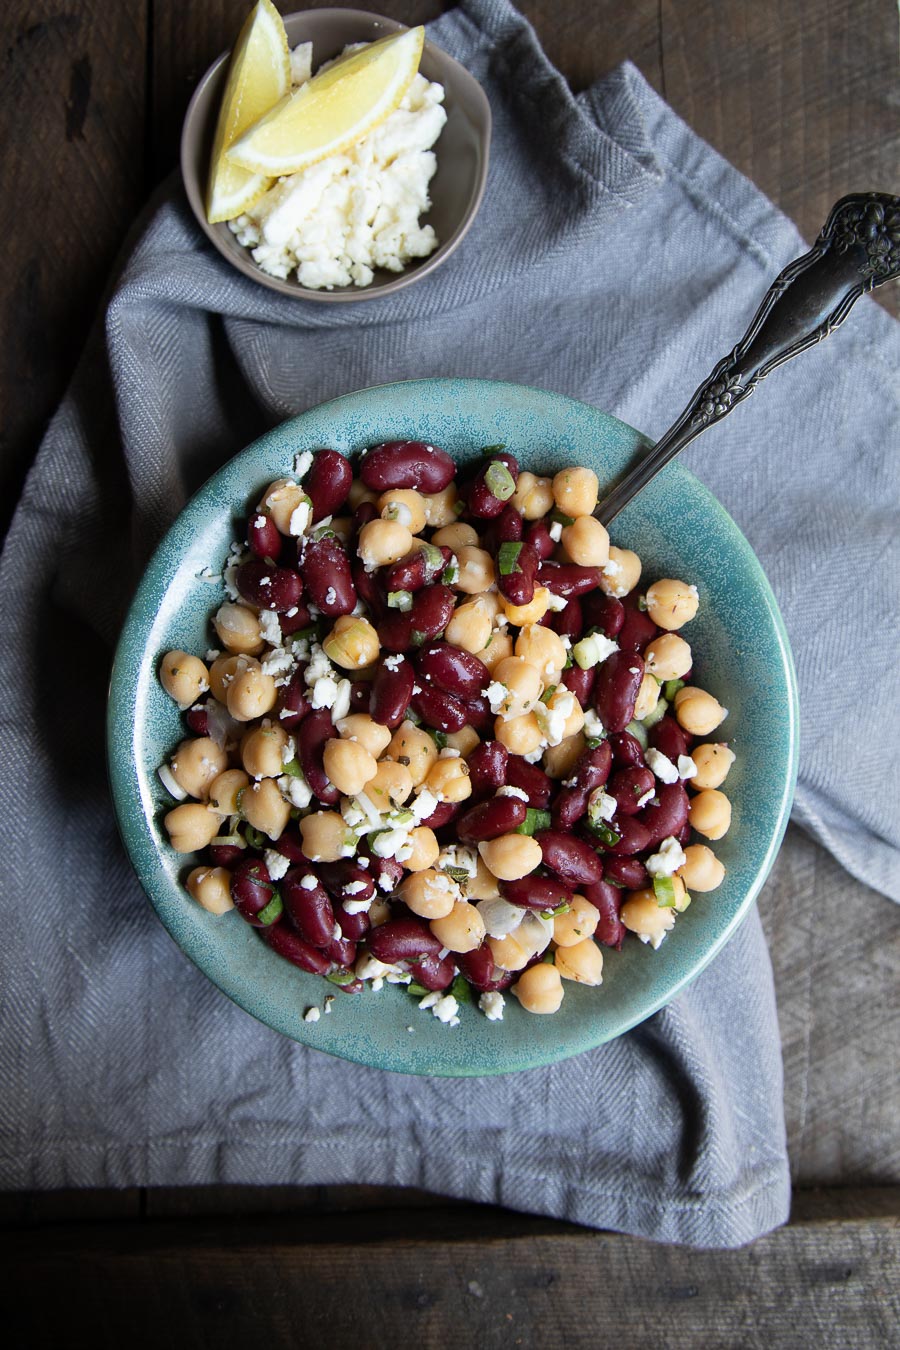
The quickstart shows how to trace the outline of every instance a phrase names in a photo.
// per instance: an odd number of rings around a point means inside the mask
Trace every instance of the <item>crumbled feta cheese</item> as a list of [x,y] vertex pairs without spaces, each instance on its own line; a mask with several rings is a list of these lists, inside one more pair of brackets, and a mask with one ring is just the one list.
[[695,776],[698,770],[695,762],[690,756],[684,755],[679,755],[677,762],[678,775],[680,779],[689,779]]
[[293,652],[285,648],[275,647],[261,660],[261,666],[263,673],[270,675],[279,683],[286,684],[296,665],[296,660]]
[[655,788],[651,788],[638,799],[637,804],[638,809],[642,808],[654,799],[655,793]]
[[[307,450],[298,453],[294,459],[294,473],[297,478],[301,480],[306,474],[312,466],[313,460],[313,455],[311,451]],[[304,46],[311,46],[311,44],[304,44]]]
[[564,689],[561,693],[557,693],[550,704],[539,703],[535,705],[534,713],[548,746],[560,745],[565,736],[565,726],[576,705],[575,696],[569,691]]
[[313,1006],[308,1009],[304,1015],[304,1022],[309,1023],[315,1023],[319,1021],[321,1015],[320,1010],[317,1006]]
[[523,757],[528,763],[535,764],[540,760],[548,744],[545,739],[535,750],[524,755]]
[[503,1020],[503,1013],[505,1005],[505,999],[500,991],[489,991],[481,994],[478,1004],[479,1008],[491,1022]]
[[679,778],[678,768],[670,759],[657,749],[651,747],[645,753],[645,762],[654,774],[661,782],[669,784],[677,782]]
[[561,541],[562,529],[562,523],[558,521],[554,521],[549,525],[548,532],[551,539],[557,543]]
[[294,737],[288,736],[281,752],[282,763],[287,764],[292,762],[296,755],[296,743]]
[[271,880],[278,881],[286,874],[290,866],[290,860],[280,853],[272,849],[265,849],[263,858]]
[[258,616],[261,637],[272,647],[279,647],[282,643],[282,635],[280,623],[277,614],[270,610],[261,610]]
[[489,702],[491,710],[494,715],[500,715],[503,711],[509,698],[510,692],[508,686],[494,679],[486,688],[484,692]]
[[597,713],[592,709],[587,709],[584,716],[583,731],[586,738],[593,739],[601,739],[605,737],[605,727]]
[[223,572],[223,580],[226,592],[231,600],[235,602],[241,601],[241,597],[236,585],[236,574],[239,567],[244,560],[244,553],[239,543],[233,542],[230,547],[229,552]]
[[364,880],[360,879],[348,883],[342,887],[342,895],[345,896],[358,894],[368,889],[368,883]]
[[568,604],[568,598],[554,593],[548,590],[548,603],[547,607],[550,612],[561,612]]
[[324,1001],[324,1011],[325,1015],[331,1014],[332,1007],[335,1001],[335,996],[331,995],[327,995]]
[[431,816],[439,804],[439,797],[428,788],[422,787],[409,807],[413,817],[413,824],[417,825]]
[[310,687],[310,705],[315,709],[332,708],[338,694],[338,682],[334,675],[330,673],[319,678]]
[[347,899],[343,901],[343,905],[345,912],[349,915],[355,915],[361,913],[368,913],[373,903],[374,897],[370,897],[366,899],[356,900]]
[[405,658],[401,653],[394,653],[385,658],[383,664],[385,669],[394,672],[398,670],[402,665]]
[[414,845],[410,838],[408,829],[401,826],[382,831],[375,836],[371,844],[372,852],[377,856],[383,858],[395,858],[402,863],[412,856]]
[[529,799],[529,794],[524,790],[518,787],[511,785],[504,785],[499,788],[495,795],[499,797],[510,797],[517,798],[527,803]]
[[473,877],[477,874],[477,856],[474,848],[460,843],[445,847],[439,854],[435,864],[436,870],[446,870],[452,868],[461,871],[465,871],[468,876]]
[[222,654],[220,649],[211,648],[206,651],[204,659],[208,664],[214,661]]
[[291,775],[282,775],[277,780],[277,785],[282,794],[295,808],[302,809],[309,805],[312,798],[312,792],[304,777]]
[[645,860],[645,865],[649,874],[654,877],[672,876],[686,861],[686,856],[682,847],[673,835],[663,840],[659,847],[657,852]]
[[588,802],[588,812],[589,818],[595,821],[600,820],[607,822],[612,820],[618,808],[618,804],[615,798],[605,792],[604,787],[598,787],[590,795]]
[[459,1019],[458,1015],[459,1007],[457,1000],[452,994],[443,994],[438,990],[425,996],[419,1001],[418,1007],[423,1010],[430,1010],[437,1019],[446,1024],[453,1026],[459,1025]]
[[337,594],[334,586],[329,586],[326,592],[325,599],[325,603],[330,606],[335,604],[337,598]]
[[640,933],[636,934],[642,943],[651,945],[654,950],[658,950],[667,935],[668,930],[663,930],[652,935],[644,933]]

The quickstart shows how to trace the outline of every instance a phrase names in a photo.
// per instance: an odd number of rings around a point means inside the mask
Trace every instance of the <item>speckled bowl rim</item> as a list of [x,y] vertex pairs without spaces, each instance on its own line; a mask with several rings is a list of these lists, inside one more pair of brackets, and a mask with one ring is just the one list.
[[[230,460],[199,489],[160,542],[137,589],[123,627],[112,668],[107,716],[108,768],[118,827],[135,871],[164,925],[185,954],[233,1001],[272,1028],[314,1048],[367,1066],[427,1076],[486,1076],[540,1067],[589,1050],[628,1031],[665,1006],[711,962],[747,915],[771,870],[788,822],[797,773],[799,722],[797,685],[788,637],[773,592],[751,547],[725,509],[686,468],[674,462],[641,495],[646,503],[655,491],[680,492],[727,541],[769,623],[770,656],[777,657],[778,696],[784,701],[781,734],[773,751],[779,755],[775,797],[767,805],[765,838],[755,871],[729,914],[714,921],[715,908],[704,916],[710,937],[702,943],[696,931],[687,943],[700,948],[685,959],[654,967],[649,978],[657,991],[638,1008],[598,1030],[588,1010],[576,1029],[526,1048],[497,1039],[487,1060],[446,1037],[460,1035],[427,1018],[445,1040],[427,1036],[393,1043],[389,1051],[370,1040],[364,1018],[339,1033],[336,1024],[322,1043],[323,1019],[312,1028],[297,1017],[300,1006],[322,1001],[323,981],[295,970],[269,951],[234,914],[233,941],[239,929],[297,981],[297,1006],[288,1009],[267,1001],[265,988],[243,989],[215,944],[184,929],[188,912],[202,913],[166,873],[161,843],[154,834],[150,775],[140,773],[137,762],[141,691],[156,685],[155,662],[162,647],[148,647],[149,632],[169,587],[177,583],[186,543],[213,511],[242,511],[261,474],[241,482],[243,469],[261,454],[274,453],[266,481],[284,471],[284,441],[289,438],[292,452],[333,442],[313,434],[318,425],[342,426],[360,415],[371,422],[401,406],[395,425],[417,418],[410,407],[463,406],[467,398],[561,422],[581,419],[628,446],[620,450],[617,471],[646,438],[621,421],[573,399],[527,386],[487,380],[437,378],[375,386],[327,401],[272,429]],[[601,999],[604,992],[570,985],[575,999],[587,993]],[[674,933],[653,957],[665,960]],[[640,501],[629,506],[619,520],[640,509]],[[558,1018],[529,1018],[529,1022],[555,1023]],[[357,1005],[357,999],[338,996],[338,1003]],[[506,1022],[491,1028],[503,1037]],[[405,1013],[413,1022],[423,1014]]]
[[[196,139],[204,140],[212,111],[208,106],[210,91],[231,55],[230,48],[215,60],[199,81],[186,111],[180,139],[180,167],[188,202],[199,227],[224,259],[248,278],[288,298],[323,303],[361,303],[392,295],[429,275],[456,251],[474,222],[485,193],[490,159],[492,116],[487,96],[477,80],[456,60],[426,37],[421,60],[443,66],[442,83],[452,79],[468,100],[477,106],[480,155],[474,190],[454,231],[428,258],[414,261],[401,273],[365,287],[349,286],[330,290],[302,287],[298,282],[271,276],[254,263],[247,249],[222,231],[228,227],[208,222],[205,206],[205,182],[199,179],[192,164]],[[314,15],[316,23],[333,17],[343,23],[357,20],[371,32],[370,39],[409,28],[406,24],[369,11],[323,7],[282,16],[292,46],[303,40],[302,27]]]

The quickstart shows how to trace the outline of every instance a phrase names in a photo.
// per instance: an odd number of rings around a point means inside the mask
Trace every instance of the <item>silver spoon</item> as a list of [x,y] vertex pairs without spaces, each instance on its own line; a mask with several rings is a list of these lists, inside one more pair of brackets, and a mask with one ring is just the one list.
[[607,525],[672,458],[709,426],[722,420],[771,370],[828,336],[846,317],[859,296],[900,275],[900,197],[872,192],[847,196],[836,203],[811,250],[787,266],[772,284],[742,340],[717,366],[698,389],[681,415],[654,446],[647,450],[596,509],[595,516]]

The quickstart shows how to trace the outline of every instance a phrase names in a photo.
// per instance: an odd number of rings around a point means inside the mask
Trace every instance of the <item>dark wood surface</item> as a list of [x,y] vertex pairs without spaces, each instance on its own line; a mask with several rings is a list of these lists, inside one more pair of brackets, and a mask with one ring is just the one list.
[[[801,1184],[818,1179],[826,1147],[839,1163],[850,1130],[871,1139],[870,1155],[858,1147],[838,1189],[798,1191],[791,1225],[738,1253],[695,1253],[412,1193],[361,1187],[180,1189],[78,1192],[0,1197],[3,1261],[0,1300],[12,1293],[29,1322],[15,1345],[229,1346],[384,1346],[401,1340],[423,1346],[736,1345],[886,1345],[898,1343],[897,1189],[870,1183],[896,1174],[896,1117],[864,1021],[874,991],[859,985],[856,1005],[832,998],[825,977],[817,987],[818,1020],[848,1018],[848,1054],[860,1058],[858,1101],[820,1086],[818,1116],[809,1102],[810,1083],[835,1076],[809,1026],[784,1022],[788,1122],[795,1178]],[[193,86],[208,64],[232,40],[248,0],[69,0],[8,0],[0,9],[0,51],[3,55],[0,209],[7,254],[0,291],[4,337],[0,359],[0,436],[4,517],[10,513],[20,484],[102,303],[105,281],[139,207],[176,162],[179,125]],[[894,0],[591,0],[520,0],[548,54],[578,90],[628,57],[686,121],[750,177],[811,237],[838,196],[863,187],[899,191],[898,15]],[[794,915],[826,890],[845,903],[882,904],[848,881],[809,844],[790,842],[762,909],[775,955],[777,981],[810,957]],[[380,11],[410,23],[436,17],[442,0],[379,0]],[[841,957],[823,936],[816,967],[836,975]],[[900,314],[900,288],[883,288],[880,303]],[[874,923],[891,936],[883,912],[870,909]]]

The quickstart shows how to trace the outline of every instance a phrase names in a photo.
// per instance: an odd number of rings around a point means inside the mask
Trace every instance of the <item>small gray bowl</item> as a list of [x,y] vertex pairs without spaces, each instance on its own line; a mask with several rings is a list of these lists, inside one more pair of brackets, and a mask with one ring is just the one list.
[[[419,72],[444,86],[447,121],[436,145],[437,171],[429,187],[433,206],[423,221],[432,225],[441,243],[428,258],[414,261],[400,274],[378,269],[370,286],[316,290],[301,286],[296,280],[271,277],[255,264],[249,250],[240,244],[226,223],[210,224],[206,218],[205,195],[214,133],[230,55],[225,52],[207,71],[194,93],[186,114],[181,137],[181,169],[189,201],[200,227],[223,256],[247,276],[281,294],[321,302],[363,301],[394,292],[428,275],[456,250],[473,222],[484,193],[488,167],[491,126],[489,101],[477,81],[454,59],[426,40]],[[339,54],[348,43],[374,40],[406,27],[394,20],[354,9],[316,9],[283,17],[290,47],[312,40],[314,68]]]

